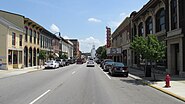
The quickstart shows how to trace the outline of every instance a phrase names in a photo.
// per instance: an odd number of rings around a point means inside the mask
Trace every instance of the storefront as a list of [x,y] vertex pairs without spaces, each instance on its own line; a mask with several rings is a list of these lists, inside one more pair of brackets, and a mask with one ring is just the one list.
[[22,61],[23,57],[21,56],[23,55],[22,52],[23,54],[22,49],[8,49],[8,69],[18,69],[22,68]]

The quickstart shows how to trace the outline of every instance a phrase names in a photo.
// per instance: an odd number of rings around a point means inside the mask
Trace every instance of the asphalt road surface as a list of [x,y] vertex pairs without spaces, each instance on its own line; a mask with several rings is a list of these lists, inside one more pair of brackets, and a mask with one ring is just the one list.
[[74,64],[69,66],[63,67],[56,69],[49,69],[41,71],[33,72],[15,76],[0,79],[0,104],[184,104],[184,102],[170,96],[143,84],[138,81],[133,79],[129,77],[122,77],[120,76],[116,77],[112,77],[107,74],[101,70],[97,64],[95,67],[86,67],[86,64],[78,65]]

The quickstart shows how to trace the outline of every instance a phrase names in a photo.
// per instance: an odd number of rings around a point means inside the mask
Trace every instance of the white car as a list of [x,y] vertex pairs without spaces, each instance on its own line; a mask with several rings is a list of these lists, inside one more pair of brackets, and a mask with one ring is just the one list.
[[56,60],[59,64],[59,66],[63,66],[62,67],[66,65],[65,61],[62,59],[58,59]]
[[46,64],[44,65],[46,69],[47,68],[59,68],[59,63],[57,61],[53,60],[50,60],[44,63]]
[[87,62],[87,67],[94,67],[95,65],[94,61],[90,60]]

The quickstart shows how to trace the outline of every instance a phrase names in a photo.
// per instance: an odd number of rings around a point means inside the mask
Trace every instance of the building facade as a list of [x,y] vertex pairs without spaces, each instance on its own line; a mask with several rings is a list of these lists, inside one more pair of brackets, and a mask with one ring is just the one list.
[[[0,42],[1,40],[0,49],[0,69],[15,69],[22,68],[23,66],[23,48],[24,44],[23,39],[24,33],[23,28],[21,28],[17,26],[11,22],[2,17],[0,17]],[[17,16],[23,20],[23,17],[21,16],[12,14],[12,15]]]
[[60,38],[55,35],[44,28],[43,27],[32,20],[21,15],[8,12],[0,10],[0,37],[2,44],[0,44],[0,68],[3,69],[16,69],[34,67],[40,65],[39,57],[38,56],[40,51],[42,50],[46,51],[47,60],[48,60],[51,53],[55,58],[59,57],[59,50],[60,52],[59,44]]
[[24,39],[24,67],[31,67],[39,65],[39,60],[37,56],[38,56],[40,49],[40,36],[41,32],[43,29],[44,28],[32,20],[28,18],[24,18],[24,34],[25,32]]
[[65,39],[61,37],[61,49],[62,55],[66,55],[68,59],[73,59],[74,58],[73,53],[73,43],[71,42],[67,39]]
[[[112,51],[112,56],[114,61],[121,62],[122,62],[128,66],[131,66],[131,56],[130,41],[131,34],[130,25],[130,19],[128,16],[118,27],[112,34],[112,43],[111,47],[116,49],[117,51],[118,52],[114,53]],[[118,49],[119,50],[121,51],[119,53]]]
[[[165,72],[169,72],[170,74],[175,75],[185,76],[185,68],[184,64],[185,54],[184,52],[185,48],[184,41],[185,43],[184,36],[185,31],[184,28],[184,10],[185,10],[183,5],[185,1],[181,0],[151,0],[137,12],[132,12],[130,16],[131,18],[132,40],[136,35],[140,36],[147,37],[148,34],[155,34],[160,41],[164,42],[167,47],[166,50],[166,55],[162,61],[157,62],[157,69],[161,70]],[[138,60],[137,56],[132,51],[132,65],[137,67],[138,63],[141,63],[141,60]]]
[[167,59],[168,59],[167,63],[168,69],[166,70],[172,74],[183,76],[185,76],[185,41],[184,35],[185,33],[185,9],[184,5],[185,1],[183,0],[166,0],[168,1],[167,4],[169,5],[168,8],[169,17],[167,22],[170,24],[168,25],[169,31],[167,31]]
[[69,42],[70,40],[73,44],[73,52],[74,58],[80,58],[79,44],[79,41],[76,39],[69,39]]

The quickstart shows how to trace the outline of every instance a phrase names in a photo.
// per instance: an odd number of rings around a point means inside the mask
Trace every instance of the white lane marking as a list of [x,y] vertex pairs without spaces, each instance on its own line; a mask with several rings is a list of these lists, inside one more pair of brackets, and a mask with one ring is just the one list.
[[75,74],[76,72],[77,71],[73,71],[72,74]]
[[47,91],[38,97],[30,103],[28,104],[33,104],[40,99],[45,95],[51,91],[52,90],[47,90]]
[[106,75],[110,80],[111,78],[108,74],[104,72],[105,76]]
[[111,77],[99,67],[100,70],[110,79],[111,79]]

